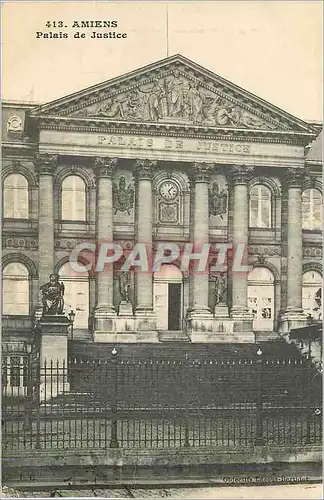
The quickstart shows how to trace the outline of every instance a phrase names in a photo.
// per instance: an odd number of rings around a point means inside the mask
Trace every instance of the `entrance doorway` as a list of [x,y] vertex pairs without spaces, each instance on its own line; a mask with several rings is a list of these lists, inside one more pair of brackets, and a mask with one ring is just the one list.
[[273,331],[274,323],[274,276],[268,268],[262,267],[256,267],[248,274],[248,300],[249,308],[253,315],[253,331]]
[[158,330],[171,331],[183,330],[182,321],[183,316],[182,312],[183,306],[183,285],[182,274],[177,266],[165,264],[161,266],[160,271],[154,274],[154,307],[157,317]]

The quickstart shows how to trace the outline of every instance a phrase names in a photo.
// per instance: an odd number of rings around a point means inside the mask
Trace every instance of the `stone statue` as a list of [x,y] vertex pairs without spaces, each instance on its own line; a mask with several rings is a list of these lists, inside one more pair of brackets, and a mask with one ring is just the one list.
[[216,277],[215,282],[215,299],[216,297],[215,303],[216,305],[221,303],[226,304],[227,302],[227,281],[225,276],[221,275]]
[[63,282],[59,283],[59,279],[57,275],[51,274],[48,282],[40,287],[42,293],[43,315],[52,315],[63,314],[64,302],[63,295],[64,297],[64,286]]
[[121,272],[119,275],[119,289],[122,300],[128,303],[130,303],[129,295],[130,281],[130,276],[128,272]]

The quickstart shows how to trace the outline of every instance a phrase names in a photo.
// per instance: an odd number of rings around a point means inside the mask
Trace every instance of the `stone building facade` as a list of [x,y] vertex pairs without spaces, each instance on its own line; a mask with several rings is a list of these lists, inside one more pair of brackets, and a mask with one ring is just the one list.
[[[2,310],[3,338],[9,342],[31,342],[35,320],[40,310],[40,286],[47,282],[51,273],[57,273],[65,286],[65,310],[75,312],[74,337],[91,342],[157,342],[170,339],[189,340],[193,342],[248,342],[275,337],[305,323],[307,314],[320,317],[322,279],[322,185],[321,126],[304,122],[227,81],[181,56],[173,56],[128,74],[43,105],[12,102],[3,102],[3,221],[2,225],[3,297]],[[122,271],[122,259],[98,273],[93,269],[78,273],[72,271],[69,262],[72,250],[81,243],[113,242],[121,245],[125,258],[139,241],[154,252],[160,242],[177,244],[181,251],[188,242],[242,244],[247,250],[250,273],[231,272],[232,256],[226,273],[182,271],[178,257],[155,273],[150,266],[147,272]],[[79,263],[86,265],[86,257],[81,255]]]

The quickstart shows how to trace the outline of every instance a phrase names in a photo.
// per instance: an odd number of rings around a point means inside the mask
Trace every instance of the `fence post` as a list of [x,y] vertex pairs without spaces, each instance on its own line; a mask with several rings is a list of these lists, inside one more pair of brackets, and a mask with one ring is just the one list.
[[41,373],[40,362],[40,358],[38,358],[36,368],[35,392],[35,396],[36,416],[36,441],[35,446],[36,450],[41,448],[40,441],[40,385]]
[[[31,356],[28,357],[27,372],[27,376],[25,373],[24,359],[23,361],[23,365],[18,369],[22,370],[22,377],[24,381],[27,377],[27,402],[25,410],[24,418],[23,431],[30,431],[32,436],[32,396],[33,398],[32,391],[32,369],[31,371],[32,365]],[[20,376],[21,379],[21,373]]]
[[263,431],[263,396],[262,392],[263,386],[262,382],[263,372],[263,365],[262,350],[258,347],[257,354],[257,358],[256,362],[257,370],[257,383],[256,406],[256,433],[255,446],[264,446]]
[[112,414],[111,429],[111,433],[110,448],[119,448],[118,437],[118,433],[117,410],[117,402],[118,380],[118,368],[117,351],[115,347],[111,351],[112,357],[113,378],[112,385],[112,399],[111,408]]
[[182,374],[181,378],[183,383],[183,376],[185,376],[185,397],[184,399],[186,408],[185,410],[186,414],[185,419],[185,429],[184,444],[185,448],[190,446],[189,437],[189,404],[190,398],[189,393],[190,395],[191,365],[189,361],[188,366],[186,362],[182,365]]
[[307,362],[306,368],[307,380],[306,388],[307,388],[306,402],[307,406],[306,431],[306,444],[310,444],[311,442],[311,421],[313,417],[313,411],[312,413],[313,405],[313,397],[312,390],[313,389],[312,370],[311,359],[309,355]]

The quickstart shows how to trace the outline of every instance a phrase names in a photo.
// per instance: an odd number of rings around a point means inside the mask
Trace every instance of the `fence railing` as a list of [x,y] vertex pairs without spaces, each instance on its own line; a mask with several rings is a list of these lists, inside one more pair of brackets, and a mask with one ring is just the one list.
[[110,447],[141,448],[213,447],[226,449],[238,447],[248,448],[265,445],[287,446],[321,443],[322,437],[321,377],[306,360],[266,360],[262,359],[193,361],[150,359],[143,360],[121,359],[112,355],[110,360],[86,362],[76,359],[62,365],[52,362],[40,366],[30,359],[28,363],[4,359],[2,369],[2,436],[3,450],[38,449],[101,449]]

